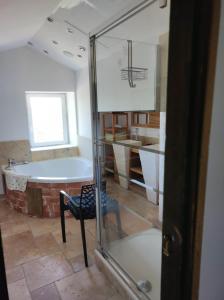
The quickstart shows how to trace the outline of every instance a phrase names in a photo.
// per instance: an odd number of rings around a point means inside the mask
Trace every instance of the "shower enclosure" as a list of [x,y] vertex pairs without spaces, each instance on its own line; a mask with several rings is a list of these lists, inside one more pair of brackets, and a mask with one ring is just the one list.
[[146,299],[159,300],[160,296],[162,241],[163,182],[165,146],[166,98],[167,63],[168,55],[169,3],[162,8],[159,1],[143,1],[139,5],[119,17],[110,24],[102,28],[90,37],[90,59],[91,67],[94,144],[95,177],[97,185],[97,220],[98,248],[106,259],[112,262],[115,267],[139,290]]

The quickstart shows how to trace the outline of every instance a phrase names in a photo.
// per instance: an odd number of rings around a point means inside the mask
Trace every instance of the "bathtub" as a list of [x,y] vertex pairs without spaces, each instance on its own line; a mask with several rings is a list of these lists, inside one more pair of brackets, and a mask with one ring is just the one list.
[[[34,162],[22,165],[17,165],[13,167],[13,172],[18,176],[26,176],[28,177],[25,193],[17,190],[9,190],[6,185],[6,198],[12,208],[25,214],[41,217],[57,217],[60,215],[59,194],[60,190],[63,190],[72,195],[79,195],[82,185],[93,183],[93,167],[91,161],[81,157],[72,157],[70,158],[66,158]],[[3,172],[4,174],[4,167]]]

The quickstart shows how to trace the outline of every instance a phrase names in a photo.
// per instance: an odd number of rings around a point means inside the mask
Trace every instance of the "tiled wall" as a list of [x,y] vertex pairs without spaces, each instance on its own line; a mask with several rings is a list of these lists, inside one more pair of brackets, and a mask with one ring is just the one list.
[[8,159],[11,158],[15,159],[17,161],[31,161],[31,155],[29,141],[27,140],[20,140],[16,141],[6,141],[0,142],[0,165],[8,164],[7,163]]
[[67,147],[69,148],[54,149],[50,150],[32,151],[31,154],[32,161],[38,161],[52,159],[61,158],[65,157],[78,156],[79,154],[79,152],[78,147]]

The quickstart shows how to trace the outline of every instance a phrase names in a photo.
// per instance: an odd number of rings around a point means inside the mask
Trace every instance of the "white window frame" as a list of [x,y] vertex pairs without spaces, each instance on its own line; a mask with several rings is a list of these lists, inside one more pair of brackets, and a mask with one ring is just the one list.
[[[28,117],[29,133],[30,143],[32,148],[44,147],[51,146],[64,145],[69,144],[69,134],[68,121],[67,100],[66,93],[60,92],[26,92],[26,97],[27,107]],[[35,96],[33,95],[40,97],[59,96],[61,98],[62,108],[63,128],[64,140],[62,141],[57,141],[40,143],[36,143],[34,140],[34,134],[33,125],[32,114],[30,97]]]

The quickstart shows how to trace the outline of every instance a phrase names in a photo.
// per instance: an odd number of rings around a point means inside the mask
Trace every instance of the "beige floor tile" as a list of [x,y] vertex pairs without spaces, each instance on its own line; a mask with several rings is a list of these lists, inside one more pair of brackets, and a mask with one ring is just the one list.
[[24,278],[24,274],[22,266],[17,266],[17,267],[10,269],[9,268],[6,272],[7,278],[7,284],[9,284],[22,279]]
[[14,267],[37,258],[40,257],[39,249],[36,246],[31,231],[27,231],[22,233],[10,236],[5,238],[3,244],[6,267],[7,268]]
[[97,300],[105,300],[114,295],[115,291],[111,286],[109,282],[105,279],[104,275],[100,272],[98,270],[95,266],[93,266],[80,272],[74,274],[61,280],[56,282],[57,287],[62,299],[65,300],[88,300],[92,299]]
[[[83,255],[83,254],[76,257],[70,259],[69,261],[72,267],[74,272],[77,273],[75,272],[79,272],[87,267],[85,267],[84,257]],[[93,260],[92,256],[88,255],[88,265],[89,267],[93,265]]]
[[51,219],[35,218],[31,218],[29,221],[29,225],[31,230],[34,237],[48,233],[50,233],[56,231],[60,229],[60,223],[59,218]]
[[5,238],[5,237],[21,233],[28,231],[29,231],[29,227],[28,224],[23,221],[17,221],[13,222],[8,222],[1,224],[2,237]]
[[55,254],[51,256],[49,256],[41,257],[41,258],[25,264],[23,266],[26,280],[30,291],[37,289],[46,285],[52,283],[57,280],[61,279],[66,276],[71,275],[73,272],[71,267],[62,254]]
[[118,294],[116,294],[106,300],[124,300],[124,299],[121,295],[117,293]]
[[92,238],[96,238],[96,219],[92,219],[94,220],[88,220],[85,222],[86,230],[94,237]]
[[[70,232],[66,234],[66,243],[63,243],[61,235],[61,232],[55,232],[53,234],[61,250],[67,259],[70,259],[79,255],[83,253],[83,249],[82,242],[81,233],[78,234],[80,235],[75,234],[71,234]],[[90,253],[95,249],[95,241],[91,235],[91,234],[86,231],[86,236],[87,248]]]
[[32,292],[31,291],[32,300],[61,300],[60,296],[54,283],[49,285],[45,286],[36,290]]
[[9,297],[10,300],[31,300],[31,296],[29,291],[27,287],[25,279],[24,279],[17,281],[8,285]]
[[51,255],[57,252],[60,252],[61,250],[53,235],[51,233],[47,233],[42,235],[37,236],[34,238],[36,246],[38,247],[41,256]]

